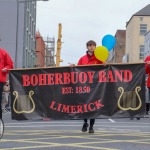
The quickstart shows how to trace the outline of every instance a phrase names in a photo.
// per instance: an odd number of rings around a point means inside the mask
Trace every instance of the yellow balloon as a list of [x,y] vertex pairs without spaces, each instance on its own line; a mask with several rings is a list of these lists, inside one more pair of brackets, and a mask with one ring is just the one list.
[[108,49],[106,47],[102,46],[100,46],[96,47],[96,49],[94,50],[94,54],[97,59],[103,62],[104,62],[108,59],[109,53]]

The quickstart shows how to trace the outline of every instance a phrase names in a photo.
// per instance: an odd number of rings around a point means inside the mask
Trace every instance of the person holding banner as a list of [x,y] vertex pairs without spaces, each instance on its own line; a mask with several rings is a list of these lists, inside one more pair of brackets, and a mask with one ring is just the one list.
[[148,89],[148,92],[146,95],[147,98],[147,94],[149,95],[147,100],[146,101],[146,112],[147,116],[150,109],[150,55],[149,55],[145,58],[144,62],[146,62],[145,68],[146,70],[146,74],[149,76],[146,78],[147,82],[146,80],[146,85]]
[[[145,95],[146,109],[146,115],[149,115],[150,105],[150,101],[149,90],[146,85],[145,89]],[[147,85],[147,76],[146,78],[146,83]]]
[[[98,64],[103,64],[103,62],[102,62],[95,57],[94,55],[94,51],[96,47],[96,42],[92,40],[91,40],[87,42],[86,45],[87,50],[86,55],[82,56],[79,60],[77,65],[83,65]],[[88,127],[89,126],[89,133],[94,133],[94,129],[93,128],[95,121],[95,119],[90,119],[90,126],[88,124],[87,119],[84,119],[84,122],[82,128],[82,132],[86,132]]]
[[2,119],[2,107],[1,103],[2,105],[2,100],[3,88],[5,81],[6,83],[7,74],[9,73],[9,69],[12,69],[13,67],[13,62],[11,58],[7,52],[7,51],[1,48],[0,49],[0,119]]

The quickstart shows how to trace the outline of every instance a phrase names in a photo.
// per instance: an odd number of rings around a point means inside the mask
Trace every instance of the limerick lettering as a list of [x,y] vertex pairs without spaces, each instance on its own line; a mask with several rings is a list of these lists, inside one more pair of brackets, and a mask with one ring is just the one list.
[[73,105],[69,105],[58,103],[57,103],[54,101],[52,101],[49,107],[50,109],[60,112],[69,113],[73,114],[71,113],[75,114],[73,113],[82,113],[94,111],[99,109],[104,106],[99,99],[98,101],[92,102],[88,104],[78,105],[77,106]]

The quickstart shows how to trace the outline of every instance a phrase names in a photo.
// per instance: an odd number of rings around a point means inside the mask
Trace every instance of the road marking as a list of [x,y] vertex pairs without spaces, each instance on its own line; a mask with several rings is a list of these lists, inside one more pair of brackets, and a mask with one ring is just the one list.
[[[23,125],[34,124],[62,124],[60,125],[67,124],[68,126],[68,122],[70,124],[81,124],[79,123],[83,124],[82,123],[81,121],[76,121],[68,120],[70,121],[66,120],[68,121],[59,121],[52,120],[48,121],[42,121],[36,122],[38,121],[32,122],[19,122],[9,123],[5,123],[5,125],[18,125],[16,124],[20,125],[25,124]],[[106,122],[108,121],[99,122],[101,121],[97,121],[96,120],[95,125],[98,124],[109,124],[113,125],[110,123],[121,124],[131,124],[133,125],[139,123],[137,124],[141,124],[144,125],[142,124],[149,125],[150,123],[150,122],[131,121],[129,120],[125,122],[117,122],[114,120],[109,118],[108,120],[110,121]]]
[[134,133],[140,132],[141,134],[141,130],[137,129],[129,129],[121,128],[123,129],[119,128],[108,128],[110,129],[106,128],[101,128],[103,129],[99,128],[97,129],[99,130],[103,130],[112,132],[123,133],[131,133],[136,132]]
[[108,120],[113,123],[115,123],[115,121],[114,120],[109,118]]
[[[31,128],[46,127],[78,127],[83,125],[78,124],[80,125],[73,125],[75,124],[70,125],[64,124],[59,125],[53,124],[54,125],[48,124],[44,125],[46,124],[42,124],[38,125],[38,123],[35,127],[35,125],[20,125],[22,126],[16,125],[5,125],[5,128],[24,128],[22,127],[27,128]],[[99,125],[95,124],[94,127],[110,128],[114,127],[117,128],[150,128],[150,126],[148,125],[136,125],[138,126],[134,125],[133,126],[129,125],[128,126],[126,125],[119,125],[121,126],[113,124],[107,125],[103,126],[105,125]]]
[[[150,133],[150,132],[146,133],[145,132],[138,134],[130,132],[131,133],[125,133],[121,134],[115,131],[115,133],[111,133],[111,135],[109,130],[108,129],[106,133],[102,133],[102,131],[98,132],[94,133],[96,134],[92,134],[84,133],[80,134],[78,132],[79,131],[71,131],[73,130],[65,131],[65,133],[63,129],[61,134],[58,130],[53,130],[52,132],[49,130],[44,130],[44,132],[41,130],[22,130],[23,134],[25,131],[25,134],[21,136],[25,137],[27,138],[21,138],[20,133],[18,130],[12,130],[12,132],[17,133],[15,134],[20,136],[18,137],[17,135],[16,137],[20,139],[14,139],[15,135],[14,137],[13,135],[13,139],[2,139],[1,143],[2,142],[9,143],[9,149],[7,146],[7,150],[33,149],[44,148],[42,149],[47,148],[54,147],[57,149],[62,149],[66,147],[73,147],[77,149],[81,148],[88,149],[88,148],[98,150],[119,150],[119,148],[111,148],[105,147],[107,143],[109,145],[112,143],[121,143],[137,143],[141,144],[140,143],[147,145],[150,145],[149,139],[146,138],[149,137]],[[67,139],[65,140],[72,139],[79,139],[81,140],[76,143],[59,143],[61,139]],[[130,137],[128,136],[135,138],[132,140],[121,139],[117,136],[127,137],[125,136]],[[11,143],[15,144],[14,143],[16,142],[17,143],[17,147],[11,147]],[[82,142],[82,139],[89,139],[92,140],[93,138],[93,141],[89,141],[85,142],[84,140]],[[28,131],[32,133],[29,134],[33,135],[33,138],[28,138],[30,137],[28,133]],[[28,145],[24,146],[20,146],[23,142],[23,145],[26,143]],[[117,139],[110,139],[113,137],[114,138],[115,137],[119,139],[115,140]],[[30,144],[35,144],[32,146],[27,146]],[[59,139],[57,142],[53,139]],[[6,135],[10,135],[8,131]],[[45,138],[45,141],[38,141],[40,140],[44,140]],[[37,135],[36,137],[35,135],[35,131]],[[74,135],[74,133],[77,133],[79,134],[77,134]],[[69,135],[65,135],[68,133],[69,133]],[[39,138],[35,138],[38,136],[39,136]],[[41,137],[43,136],[46,137],[46,138]],[[139,139],[136,138],[139,137]],[[0,150],[2,150],[1,147]],[[58,133],[59,133],[59,134],[55,134]],[[97,144],[99,145],[94,145]],[[70,134],[71,132],[71,136]],[[36,147],[35,145],[36,143]]]

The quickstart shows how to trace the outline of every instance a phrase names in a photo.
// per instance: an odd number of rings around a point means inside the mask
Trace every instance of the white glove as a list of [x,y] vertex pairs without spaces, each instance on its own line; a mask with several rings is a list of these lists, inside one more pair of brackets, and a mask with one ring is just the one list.
[[2,71],[3,72],[7,72],[8,69],[7,68],[3,68]]

